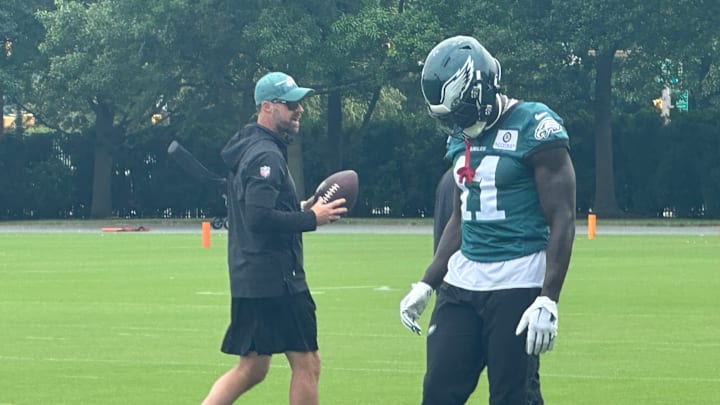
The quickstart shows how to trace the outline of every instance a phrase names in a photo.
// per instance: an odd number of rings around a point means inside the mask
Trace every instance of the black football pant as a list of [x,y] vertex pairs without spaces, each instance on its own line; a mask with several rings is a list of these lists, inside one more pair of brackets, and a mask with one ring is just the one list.
[[523,313],[539,294],[540,288],[503,290],[480,292],[466,290],[443,283],[437,290],[436,304],[428,327],[427,346],[427,367],[423,387],[423,405],[463,405],[475,389],[482,371],[487,368],[490,394],[489,401],[491,405],[541,405],[543,401],[540,393],[537,356],[528,356],[525,351],[526,332],[516,337],[515,329]]

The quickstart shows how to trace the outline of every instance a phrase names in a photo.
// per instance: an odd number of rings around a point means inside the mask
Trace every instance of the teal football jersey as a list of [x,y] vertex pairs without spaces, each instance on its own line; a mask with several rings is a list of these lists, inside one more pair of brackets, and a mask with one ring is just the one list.
[[504,261],[520,257],[545,249],[549,233],[549,228],[540,205],[535,183],[533,169],[528,160],[533,153],[546,148],[561,147],[569,148],[568,136],[559,116],[542,103],[530,102],[520,102],[510,107],[493,127],[471,141],[470,156],[470,166],[475,172],[471,184],[458,184],[457,170],[465,165],[465,142],[459,137],[449,137],[446,156],[454,161],[455,181],[461,191],[462,229],[462,253],[471,260],[479,262],[491,262]]

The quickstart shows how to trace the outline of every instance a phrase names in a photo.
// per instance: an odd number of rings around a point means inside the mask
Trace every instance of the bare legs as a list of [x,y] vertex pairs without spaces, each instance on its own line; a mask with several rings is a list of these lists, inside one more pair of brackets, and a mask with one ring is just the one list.
[[[269,370],[271,356],[252,353],[247,356],[241,356],[238,364],[223,375],[214,383],[209,393],[201,405],[231,405],[244,393],[264,380]],[[320,354],[316,352],[285,352],[292,371],[289,393],[289,405],[315,405],[319,404],[318,393],[318,383],[320,371]]]
[[241,356],[238,364],[223,375],[214,383],[208,395],[202,403],[202,405],[231,405],[241,395],[262,381],[263,381],[268,372],[271,358],[269,355],[259,355],[252,353],[247,356]]
[[318,385],[320,370],[320,358],[319,354],[316,350],[315,352],[286,352],[285,354],[290,364],[292,372],[289,395],[290,405],[317,405],[319,402],[318,389]]

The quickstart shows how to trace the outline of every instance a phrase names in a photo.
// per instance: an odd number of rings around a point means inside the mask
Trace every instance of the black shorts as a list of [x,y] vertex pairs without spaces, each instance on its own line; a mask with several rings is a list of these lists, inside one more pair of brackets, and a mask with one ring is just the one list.
[[288,351],[309,352],[318,351],[317,336],[316,306],[309,291],[305,291],[298,294],[264,298],[232,298],[231,321],[224,338],[221,349],[224,353],[244,356],[252,352],[263,355],[269,355]]
[[438,289],[435,306],[430,322],[427,338],[427,366],[423,388],[423,405],[451,405],[464,404],[475,388],[481,372],[487,368],[490,393],[490,404],[502,404],[525,405],[531,403],[542,404],[538,376],[538,358],[525,354],[525,334],[516,337],[515,328],[522,314],[540,292],[540,288],[515,289],[481,292],[466,290],[443,283]]

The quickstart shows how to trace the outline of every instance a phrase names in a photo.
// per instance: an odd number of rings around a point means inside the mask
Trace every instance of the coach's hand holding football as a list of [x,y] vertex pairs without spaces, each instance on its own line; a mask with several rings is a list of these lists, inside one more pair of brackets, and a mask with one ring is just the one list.
[[556,302],[545,296],[539,296],[535,300],[527,309],[523,314],[517,326],[515,333],[519,336],[527,327],[526,352],[531,355],[537,355],[552,350],[554,343],[558,328],[558,311]]
[[327,224],[338,220],[343,214],[347,213],[348,209],[344,205],[346,201],[343,197],[326,203],[320,197],[310,208],[316,216],[316,223],[318,226]]

